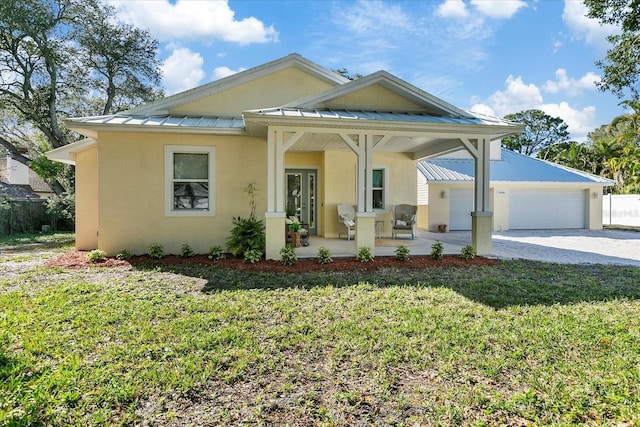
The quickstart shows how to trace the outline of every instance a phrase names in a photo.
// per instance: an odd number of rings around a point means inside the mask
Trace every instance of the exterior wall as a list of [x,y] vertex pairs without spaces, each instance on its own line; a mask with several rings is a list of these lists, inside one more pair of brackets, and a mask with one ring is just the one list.
[[98,248],[99,237],[98,234],[98,166],[98,148],[94,146],[89,149],[79,152],[76,156],[76,186],[75,190],[76,198],[76,221],[75,225],[76,243],[76,250],[90,250]]
[[[350,151],[329,151],[323,153],[324,161],[324,192],[322,197],[324,201],[322,222],[323,226],[322,236],[329,238],[337,238],[340,230],[337,214],[337,204],[350,204],[355,205],[357,201],[356,186],[356,155]],[[381,231],[383,236],[391,236],[392,209],[394,205],[403,203],[416,204],[417,195],[416,186],[416,161],[407,155],[400,153],[375,153],[373,161],[375,167],[385,167],[388,173],[388,186],[386,208],[380,211],[376,210],[375,221],[382,221]]]
[[428,229],[428,195],[429,193],[428,188],[429,188],[424,177],[421,172],[417,170],[417,203],[418,207],[417,216],[417,227],[420,229]]
[[[242,111],[273,106],[283,105],[296,99],[300,99],[333,87],[330,83],[316,78],[296,68],[289,68],[231,88],[194,102],[172,109],[170,114],[188,114],[201,115],[204,111],[209,115],[218,115],[239,116]],[[286,85],[281,84],[286,81]]]
[[356,165],[357,157],[352,151],[328,151],[323,153],[324,175],[324,189],[322,198],[324,202],[322,210],[324,217],[322,235],[328,238],[338,238],[339,228],[339,224],[337,216],[337,204],[356,204]]
[[[256,214],[260,216],[266,209],[266,142],[256,138],[227,137],[200,135],[170,135],[158,133],[124,133],[100,133],[99,138],[100,155],[98,171],[100,184],[99,199],[99,248],[112,255],[124,249],[137,253],[145,253],[150,245],[155,243],[163,245],[167,253],[178,253],[182,244],[189,243],[196,253],[206,253],[209,246],[216,245],[224,246],[230,230],[233,216],[249,216],[249,198],[243,189],[250,183],[254,183],[258,189]],[[215,186],[215,217],[165,217],[165,195],[164,145],[207,145],[216,147],[214,172]]]
[[410,101],[406,98],[402,97],[380,85],[373,85],[337,98],[333,99],[326,103],[327,108],[343,108],[347,106],[352,109],[364,108],[369,110],[376,107],[381,107],[387,110],[391,109],[424,111],[424,107]]
[[587,205],[586,225],[591,230],[601,230],[603,227],[603,213],[602,209],[603,201],[603,189],[600,185],[596,187],[592,187],[586,190],[587,191],[586,198],[588,206]]

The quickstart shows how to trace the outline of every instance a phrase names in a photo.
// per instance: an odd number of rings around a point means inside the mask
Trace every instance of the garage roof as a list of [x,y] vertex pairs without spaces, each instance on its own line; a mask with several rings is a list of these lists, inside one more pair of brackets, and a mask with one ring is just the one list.
[[[501,160],[491,160],[490,171],[490,180],[504,182],[550,182],[581,183],[599,183],[605,185],[613,185],[614,181],[603,177],[531,157],[508,150],[501,149]],[[418,162],[418,168],[429,183],[458,182],[474,182],[474,159],[447,158],[440,157]]]

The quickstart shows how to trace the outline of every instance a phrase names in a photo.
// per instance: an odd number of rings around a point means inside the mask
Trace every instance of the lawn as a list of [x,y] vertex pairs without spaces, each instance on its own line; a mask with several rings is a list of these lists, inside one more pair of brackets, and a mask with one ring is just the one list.
[[20,258],[0,257],[0,425],[272,425],[313,426],[392,425],[640,425],[640,269],[631,267],[574,266],[523,261],[501,261],[496,266],[295,274],[263,274],[192,265],[173,266],[170,271],[160,265],[131,269],[97,267],[78,270],[47,268],[21,253]]

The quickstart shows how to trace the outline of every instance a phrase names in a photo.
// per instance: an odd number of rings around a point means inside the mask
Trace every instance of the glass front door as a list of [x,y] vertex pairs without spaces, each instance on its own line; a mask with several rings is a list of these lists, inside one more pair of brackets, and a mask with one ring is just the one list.
[[296,216],[301,223],[308,225],[308,232],[313,235],[317,234],[317,208],[316,204],[317,196],[317,183],[316,170],[300,169],[286,169],[286,216]]

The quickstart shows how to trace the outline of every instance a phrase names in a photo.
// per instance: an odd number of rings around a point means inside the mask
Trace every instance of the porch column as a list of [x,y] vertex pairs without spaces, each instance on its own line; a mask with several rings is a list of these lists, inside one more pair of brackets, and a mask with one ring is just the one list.
[[288,131],[292,134],[287,138],[285,138],[285,128],[269,127],[267,135],[267,210],[265,213],[265,259],[280,259],[280,249],[286,245],[285,215],[285,205],[284,158],[285,153],[303,134],[303,132]]
[[265,213],[265,259],[279,259],[279,250],[286,244],[285,225],[285,215],[284,211],[278,211],[276,207],[276,196],[283,191],[279,189],[277,183],[281,181],[276,179],[277,175],[283,172],[278,170],[278,164],[282,170],[282,158],[279,163],[276,159],[278,142],[282,140],[282,132],[278,130],[269,128],[267,134],[267,210]]
[[472,245],[478,255],[486,255],[491,253],[492,247],[493,214],[490,204],[490,140],[485,137],[477,137],[475,145],[469,139],[462,139],[463,143],[469,152],[473,155],[475,163],[474,196],[474,210],[471,214],[472,218]]

